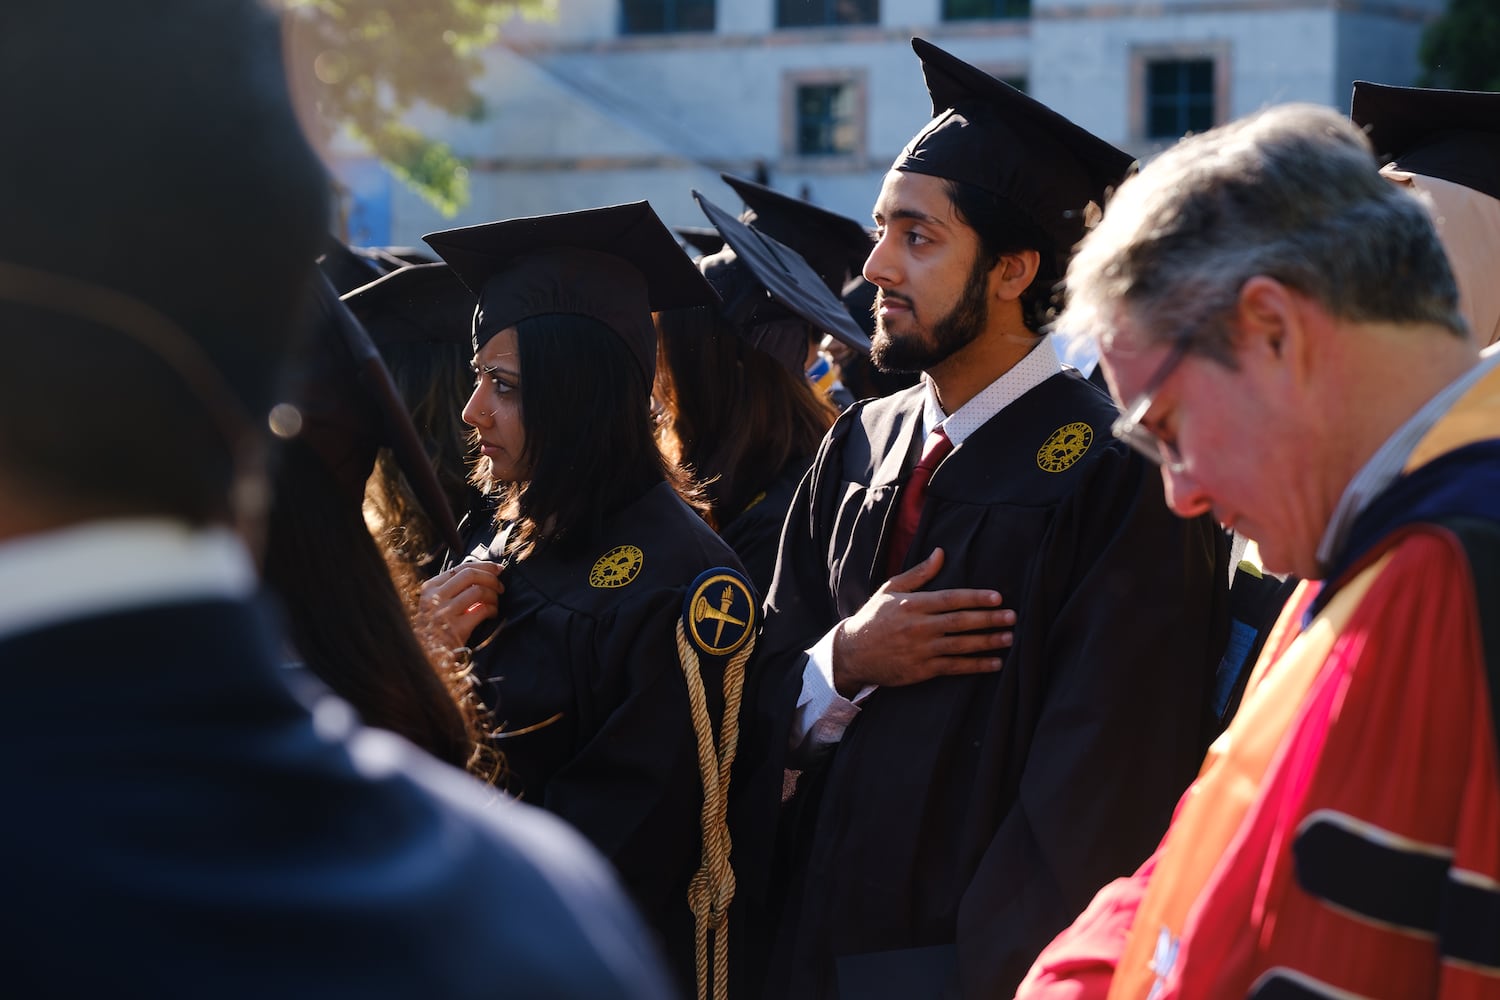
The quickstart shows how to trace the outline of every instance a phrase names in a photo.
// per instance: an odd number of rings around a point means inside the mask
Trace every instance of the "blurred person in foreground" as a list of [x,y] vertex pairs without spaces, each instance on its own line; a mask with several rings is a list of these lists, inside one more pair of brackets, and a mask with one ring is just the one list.
[[493,535],[493,502],[476,483],[477,439],[459,415],[472,387],[470,328],[477,300],[443,262],[402,267],[341,297],[374,342],[406,408],[453,515],[459,519],[460,542],[456,549],[415,492],[413,479],[391,448],[381,448],[364,495],[364,515],[399,581],[415,595],[419,585]]
[[[0,201],[0,319],[7,360],[0,377],[0,654],[9,686],[0,707],[0,773],[7,809],[0,850],[11,862],[1,884],[7,984],[17,996],[669,996],[658,962],[605,866],[575,835],[549,817],[490,797],[481,786],[390,734],[359,727],[345,703],[326,695],[311,705],[290,688],[279,635],[259,597],[250,544],[264,530],[266,422],[327,221],[327,182],[289,108],[276,19],[249,0],[165,0],[146,13],[134,7],[61,0],[0,11],[0,83],[14,96]],[[205,239],[238,252],[234,266],[200,249]]]
[[378,453],[388,453],[403,483],[410,479],[414,505],[452,549],[460,546],[450,508],[422,442],[369,335],[339,299],[331,283],[319,279],[310,332],[290,368],[288,404],[273,410],[272,429],[278,434],[262,578],[284,612],[292,662],[307,669],[353,707],[365,724],[396,732],[435,757],[487,779],[497,764],[483,737],[483,718],[466,664],[434,639],[415,632],[392,571],[365,522],[361,507]]
[[1027,998],[1313,997],[1468,998],[1500,994],[1500,768],[1495,711],[1500,658],[1500,352],[1481,356],[1460,315],[1458,290],[1433,225],[1418,202],[1384,179],[1361,132],[1325,108],[1279,107],[1181,142],[1124,185],[1069,267],[1067,316],[1099,337],[1106,377],[1126,411],[1114,431],[1160,463],[1169,501],[1181,516],[1213,515],[1257,539],[1267,567],[1308,578],[1288,604],[1252,677],[1238,715],[1214,746],[1154,856],[1134,876],[1114,882],[1036,962],[1018,994]]

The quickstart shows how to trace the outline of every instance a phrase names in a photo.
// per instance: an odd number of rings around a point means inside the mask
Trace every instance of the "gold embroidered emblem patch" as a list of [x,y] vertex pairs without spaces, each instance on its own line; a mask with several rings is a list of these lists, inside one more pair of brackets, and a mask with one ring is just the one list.
[[1093,440],[1093,430],[1087,423],[1075,422],[1061,427],[1050,436],[1037,453],[1037,464],[1044,472],[1059,473],[1074,465],[1088,450]]
[[758,604],[748,581],[739,573],[728,568],[719,568],[701,574],[690,591],[685,602],[683,620],[687,639],[701,653],[713,656],[727,656],[739,649],[754,633]]
[[634,546],[622,545],[610,550],[596,561],[589,574],[589,585],[597,589],[611,589],[624,587],[635,579],[641,570],[644,558],[642,550]]

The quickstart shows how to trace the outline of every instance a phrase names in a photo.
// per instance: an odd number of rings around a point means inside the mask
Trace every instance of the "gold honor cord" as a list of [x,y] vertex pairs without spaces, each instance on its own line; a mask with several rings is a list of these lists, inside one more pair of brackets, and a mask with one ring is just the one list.
[[[716,749],[697,652],[687,637],[681,616],[675,627],[679,659],[687,684],[703,787],[701,864],[689,887],[688,902],[695,917],[695,952],[698,1000],[707,999],[711,979],[714,1000],[726,1000],[728,988],[728,910],[735,892],[735,877],[730,862],[731,844],[727,821],[728,792],[730,773],[737,748],[740,709],[746,663],[755,645],[753,632],[746,636],[744,644],[733,653],[724,675],[724,701],[722,738]],[[711,965],[708,944],[710,930],[715,937]]]
[[0,261],[0,299],[92,323],[123,335],[155,357],[173,372],[199,401],[229,449],[234,472],[231,505],[243,531],[259,520],[269,499],[264,483],[250,474],[255,443],[254,423],[225,378],[198,344],[173,321],[152,306],[125,293],[75,277]]

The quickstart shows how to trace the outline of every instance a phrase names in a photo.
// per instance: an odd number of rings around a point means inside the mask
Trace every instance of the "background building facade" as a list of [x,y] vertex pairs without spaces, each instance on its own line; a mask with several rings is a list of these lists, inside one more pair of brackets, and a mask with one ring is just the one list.
[[1346,111],[1354,79],[1411,85],[1419,71],[1417,52],[1423,27],[1443,12],[1444,0],[559,0],[552,22],[513,21],[486,59],[486,73],[477,85],[487,105],[478,121],[417,117],[413,123],[447,140],[469,164],[470,202],[455,219],[446,219],[397,182],[354,157],[341,172],[356,196],[350,212],[350,240],[357,243],[413,243],[431,229],[647,198],[671,225],[705,225],[689,193],[694,187],[732,211],[740,204],[718,177],[720,171],[750,176],[854,218],[867,218],[884,170],[931,112],[910,37],[922,36],[1019,87],[1107,140],[1145,159],[1178,137],[1278,102],[1311,101]]

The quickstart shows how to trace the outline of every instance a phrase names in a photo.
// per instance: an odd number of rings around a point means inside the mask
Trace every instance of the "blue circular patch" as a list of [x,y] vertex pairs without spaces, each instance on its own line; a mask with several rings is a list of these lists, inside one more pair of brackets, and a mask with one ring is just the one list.
[[752,586],[742,573],[726,567],[719,567],[701,573],[689,588],[684,602],[682,618],[687,639],[701,654],[714,657],[728,656],[742,647],[754,633],[759,606]]

